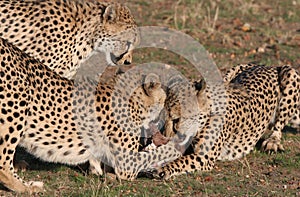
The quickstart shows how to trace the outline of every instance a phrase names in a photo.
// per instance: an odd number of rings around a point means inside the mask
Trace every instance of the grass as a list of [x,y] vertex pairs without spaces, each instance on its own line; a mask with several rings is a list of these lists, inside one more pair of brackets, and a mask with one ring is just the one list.
[[[300,178],[300,156],[299,152],[300,148],[300,138],[299,134],[295,134],[288,131],[283,136],[284,147],[286,148],[285,152],[269,155],[256,150],[249,154],[246,158],[234,161],[221,162],[217,162],[216,167],[210,172],[200,172],[185,174],[180,176],[174,177],[167,181],[163,181],[155,180],[143,177],[133,181],[117,181],[111,173],[101,177],[86,174],[86,166],[76,167],[77,168],[56,164],[44,163],[19,150],[17,156],[26,158],[31,165],[29,170],[24,172],[19,172],[20,177],[26,177],[26,180],[44,181],[46,192],[35,195],[48,197],[53,196],[116,196],[295,196],[299,195]],[[20,195],[10,192],[0,191],[0,195],[11,196],[24,196],[24,194]]]
[[[233,65],[240,63],[256,61],[269,65],[286,64],[288,63],[294,65],[300,64],[299,40],[300,0],[280,1],[264,0],[260,1],[242,0],[176,0],[155,0],[150,2],[143,0],[127,0],[126,4],[130,7],[140,26],[154,25],[159,26],[165,26],[176,29],[188,34],[200,42],[208,50],[221,71],[224,71]],[[245,160],[226,162],[217,162],[215,169],[210,172],[200,172],[179,176],[167,181],[159,181],[146,178],[139,178],[134,181],[118,181],[108,175],[101,177],[89,175],[78,168],[46,163],[40,161],[19,151],[18,159],[25,159],[30,165],[30,170],[18,173],[27,180],[36,180],[45,182],[46,191],[35,196],[143,196],[300,196],[300,134],[295,132],[286,132],[283,142],[286,149],[284,153],[268,155],[257,150],[248,155]],[[181,57],[168,51],[148,48],[135,50],[134,60],[137,64],[150,61],[163,62],[173,66],[187,77],[192,78],[200,78],[194,67]],[[2,190],[0,190],[0,196],[25,196]],[[240,29],[246,23],[250,24],[252,31],[246,32]],[[264,52],[257,52],[258,47],[263,47]]]
[[[276,64],[291,64],[295,65],[300,63],[300,54],[296,51],[299,46],[299,33],[297,33],[299,26],[297,20],[300,16],[297,11],[299,7],[299,1],[281,2],[272,2],[269,0],[258,2],[242,0],[236,1],[207,1],[179,0],[175,2],[168,0],[160,0],[146,6],[141,6],[141,1],[133,1],[127,2],[128,6],[132,6],[136,16],[140,16],[137,20],[138,24],[143,25],[152,25],[165,26],[173,28],[189,34],[207,48],[210,53],[221,70],[224,70],[230,66],[241,63],[256,61],[269,65]],[[160,53],[156,57],[163,57],[164,63],[176,65],[177,60],[167,55]],[[137,53],[134,59],[141,60],[140,56],[155,59],[151,54],[152,50],[149,49],[142,53]],[[245,23],[249,23],[252,30],[249,32],[242,31],[241,28]],[[185,71],[185,75],[189,76],[192,72]],[[265,52],[257,52],[260,48]]]

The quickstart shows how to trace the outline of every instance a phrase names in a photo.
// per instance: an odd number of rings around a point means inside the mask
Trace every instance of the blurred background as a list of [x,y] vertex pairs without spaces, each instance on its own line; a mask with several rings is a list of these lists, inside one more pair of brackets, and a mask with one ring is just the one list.
[[[207,49],[221,71],[240,63],[256,62],[268,65],[273,65],[290,64],[299,68],[300,60],[300,0],[294,0],[281,1],[265,0],[256,1],[252,0],[180,0],[155,0],[151,1],[141,0],[129,0],[125,1],[118,1],[127,5],[131,10],[134,15],[139,26],[163,26],[175,29],[183,32],[191,36],[195,39]],[[134,59],[135,63],[147,62],[150,60],[160,61],[172,65],[176,65],[179,70],[188,77],[197,78],[193,68],[182,58],[175,55],[170,52],[157,49],[140,49],[135,52]]]

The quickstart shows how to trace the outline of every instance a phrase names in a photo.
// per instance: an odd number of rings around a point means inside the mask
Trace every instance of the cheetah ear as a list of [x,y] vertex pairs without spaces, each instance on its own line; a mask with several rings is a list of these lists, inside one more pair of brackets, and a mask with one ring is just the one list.
[[180,75],[177,75],[173,76],[169,79],[167,84],[168,88],[168,89],[172,89],[172,88],[177,86],[179,84],[184,82],[185,81],[183,77]]
[[146,94],[146,95],[151,96],[153,92],[154,91],[161,87],[160,79],[159,78],[156,74],[152,73],[145,76],[144,75],[144,79],[143,88]]
[[107,6],[104,12],[103,17],[103,22],[116,21],[117,17],[117,11],[119,7],[119,5],[117,4],[112,4],[108,6]]
[[207,101],[207,96],[205,92],[206,86],[205,80],[203,79],[196,81],[193,82],[193,85],[196,91],[196,95],[198,100],[198,104],[201,109],[206,105]]

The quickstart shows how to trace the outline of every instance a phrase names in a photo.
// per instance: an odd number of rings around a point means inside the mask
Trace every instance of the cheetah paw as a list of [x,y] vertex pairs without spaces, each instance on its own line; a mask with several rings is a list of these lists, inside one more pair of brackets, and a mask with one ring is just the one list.
[[89,168],[89,173],[94,175],[97,176],[102,176],[104,174],[101,168],[101,167],[96,166],[98,167],[90,165]]
[[262,147],[261,147],[263,151],[270,153],[274,152],[275,153],[279,151],[284,151],[283,145],[280,142],[280,140],[272,138],[271,138],[264,140],[264,142],[262,143]]
[[168,172],[162,171],[158,173],[158,175],[160,178],[160,179],[164,180],[168,180],[170,178],[170,174]]
[[14,162],[14,168],[15,172],[18,172],[20,170],[21,172],[25,172],[29,166],[29,164],[24,160],[19,160],[21,161]]
[[45,190],[43,188],[44,185],[43,182],[35,181],[31,181],[26,184],[29,188],[29,192],[32,193],[44,192]]
[[101,166],[101,162],[97,160],[93,159],[90,159],[89,162],[89,172],[94,175],[98,176],[102,176],[103,174],[103,172]]
[[170,178],[170,175],[162,169],[160,168],[158,169],[152,169],[151,172],[153,178],[162,180],[166,180]]

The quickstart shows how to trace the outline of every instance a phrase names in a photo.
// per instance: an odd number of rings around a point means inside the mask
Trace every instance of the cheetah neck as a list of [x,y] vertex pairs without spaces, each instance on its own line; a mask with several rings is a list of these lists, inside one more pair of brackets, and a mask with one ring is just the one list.
[[[98,16],[92,15],[94,7],[88,4],[83,8],[79,6],[77,9],[77,16],[76,20],[77,28],[77,33],[74,42],[76,51],[73,52],[72,59],[72,65],[75,66],[70,68],[70,76],[74,76],[77,72],[77,71],[82,65],[85,66],[92,64],[96,64],[91,59],[96,53],[98,57],[102,58],[97,51],[94,50],[95,36],[103,37],[106,35],[99,35],[99,32],[105,32],[102,22],[104,20],[100,17],[102,11],[103,13],[107,5],[103,3],[95,5],[99,11]],[[103,61],[103,65],[107,64],[104,56]],[[97,63],[99,66],[99,62],[97,59]]]

